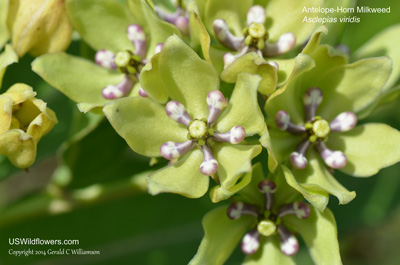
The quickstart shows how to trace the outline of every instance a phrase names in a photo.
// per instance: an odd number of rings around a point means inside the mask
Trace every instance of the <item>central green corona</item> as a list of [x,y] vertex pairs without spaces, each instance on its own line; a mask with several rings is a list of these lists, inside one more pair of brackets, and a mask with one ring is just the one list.
[[204,145],[209,136],[211,136],[214,134],[214,130],[210,128],[208,128],[208,123],[207,119],[203,119],[199,120],[200,119],[195,119],[191,121],[190,120],[188,127],[188,133],[187,138],[196,142],[200,145]]
[[305,128],[307,131],[309,135],[309,140],[310,142],[321,141],[326,141],[328,136],[330,132],[330,127],[329,123],[325,120],[318,116],[311,122],[309,122],[305,124]]
[[253,23],[244,29],[245,40],[245,44],[248,46],[255,46],[260,50],[264,48],[265,42],[267,38],[267,33],[266,29],[264,25],[260,23]]

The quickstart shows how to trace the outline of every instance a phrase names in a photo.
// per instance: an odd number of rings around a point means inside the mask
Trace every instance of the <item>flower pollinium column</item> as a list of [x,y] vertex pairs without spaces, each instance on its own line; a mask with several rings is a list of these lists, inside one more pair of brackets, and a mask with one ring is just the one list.
[[223,110],[227,106],[227,101],[222,93],[216,89],[207,94],[207,102],[209,113],[208,118],[195,119],[191,119],[184,106],[179,101],[170,101],[166,106],[166,113],[171,119],[187,127],[188,132],[187,137],[187,142],[179,143],[169,141],[163,144],[160,149],[161,155],[168,160],[175,161],[181,156],[197,146],[202,150],[204,159],[200,166],[200,170],[203,175],[212,175],[216,173],[218,168],[218,163],[215,159],[212,153],[211,146],[212,141],[225,142],[235,144],[242,142],[246,135],[245,129],[241,126],[236,126],[226,133],[221,133],[217,132],[212,128]]
[[[146,46],[146,38],[145,33],[142,27],[136,24],[132,24],[127,27],[127,36],[134,46],[135,48],[135,52],[128,50],[120,51],[115,54],[112,51],[103,49],[98,51],[95,56],[96,63],[101,66],[108,69],[119,69],[117,70],[126,75],[122,82],[116,85],[108,85],[102,89],[102,94],[105,99],[117,99],[128,95],[135,84],[139,81],[140,73],[143,67],[147,63],[146,54],[147,51]],[[156,53],[160,51],[163,45],[160,42],[155,49]],[[140,88],[139,93],[142,96],[147,96],[146,92]]]
[[307,166],[308,162],[305,155],[308,148],[312,145],[314,145],[324,161],[330,168],[339,169],[345,167],[347,163],[347,159],[344,153],[340,151],[333,151],[328,148],[325,143],[328,139],[329,134],[332,132],[345,132],[350,130],[356,126],[357,122],[357,116],[352,112],[343,112],[336,116],[330,123],[319,116],[316,116],[316,111],[323,98],[322,91],[318,88],[312,87],[304,94],[304,102],[306,123],[303,125],[299,125],[295,124],[291,121],[290,116],[287,112],[282,110],[278,112],[275,117],[275,122],[279,129],[295,135],[303,136],[304,138],[295,151],[290,154],[290,162],[294,168],[303,169]]
[[231,50],[238,52],[238,54],[234,55],[230,53],[226,53],[224,57],[225,68],[226,67],[242,55],[253,51],[260,55],[260,57],[271,57],[283,54],[291,50],[294,46],[296,42],[296,36],[290,32],[282,34],[277,42],[272,44],[267,42],[268,40],[268,33],[265,25],[266,17],[266,10],[261,6],[257,5],[250,8],[247,14],[247,25],[243,30],[243,36],[236,36],[230,31],[229,26],[224,19],[218,19],[214,21],[213,26],[216,37],[222,45]]
[[227,211],[228,217],[233,220],[240,218],[241,216],[248,215],[254,216],[257,220],[257,225],[243,237],[241,246],[242,250],[245,254],[253,254],[259,249],[261,236],[265,236],[268,237],[277,234],[279,235],[281,246],[281,251],[286,255],[291,256],[296,254],[299,248],[298,242],[295,236],[290,232],[282,221],[281,217],[288,215],[294,215],[301,219],[305,219],[309,217],[310,213],[310,209],[307,204],[298,201],[281,206],[277,211],[274,207],[274,194],[276,190],[276,185],[272,180],[265,179],[258,183],[259,191],[265,196],[265,201],[263,209],[256,205],[240,202],[235,202],[230,205]]

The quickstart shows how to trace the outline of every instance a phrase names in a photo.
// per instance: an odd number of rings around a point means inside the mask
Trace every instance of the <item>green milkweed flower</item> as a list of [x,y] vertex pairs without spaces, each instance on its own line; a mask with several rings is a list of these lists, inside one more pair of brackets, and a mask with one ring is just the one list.
[[384,86],[389,77],[392,68],[390,59],[386,57],[373,58],[361,60],[351,64],[347,64],[347,58],[327,45],[321,45],[309,55],[301,54],[296,58],[296,65],[288,83],[269,98],[265,106],[268,117],[269,135],[265,134],[261,141],[269,151],[269,164],[272,172],[277,162],[288,162],[287,166],[291,166],[293,174],[285,175],[289,184],[303,194],[305,198],[321,211],[325,208],[328,201],[328,194],[332,194],[339,199],[340,204],[345,204],[349,202],[355,197],[355,193],[347,191],[330,173],[335,169],[357,177],[368,177],[374,175],[381,169],[396,163],[400,160],[400,132],[384,124],[375,123],[356,125],[359,118],[358,114],[369,108],[383,91]]
[[160,80],[162,87],[158,89],[165,92],[172,100],[164,106],[149,98],[137,97],[120,99],[106,104],[103,110],[113,127],[128,143],[133,150],[142,155],[153,157],[162,157],[171,160],[168,166],[155,172],[148,177],[148,187],[151,194],[166,192],[178,193],[188,197],[195,198],[202,196],[207,191],[209,183],[209,176],[213,177],[218,184],[211,193],[213,202],[225,199],[247,184],[250,180],[241,176],[251,170],[251,159],[261,152],[260,145],[249,145],[242,141],[247,136],[262,133],[265,129],[265,124],[257,102],[257,87],[261,78],[253,75],[245,74],[241,75],[228,102],[219,90],[220,81],[217,74],[211,65],[205,61],[201,60],[195,52],[176,36],[172,36],[166,42],[162,50],[157,56],[157,72],[151,73]]
[[21,168],[27,168],[32,165],[36,157],[37,144],[43,136],[49,132],[57,122],[56,114],[47,107],[46,103],[39,99],[35,98],[36,94],[29,85],[21,84],[15,84],[4,93],[0,95],[0,154],[6,155],[15,166]]
[[290,170],[282,168],[277,171],[277,175],[264,179],[263,171],[260,164],[253,165],[253,171],[246,174],[252,175],[252,182],[239,192],[229,207],[223,206],[208,212],[203,219],[204,237],[195,256],[188,264],[194,265],[199,264],[212,264],[219,265],[225,262],[241,240],[241,250],[246,256],[243,264],[294,264],[294,256],[300,247],[294,233],[299,233],[303,238],[310,252],[315,264],[341,264],[335,220],[329,208],[322,213],[300,201],[301,197],[299,193],[286,184],[284,175]]
[[[36,56],[47,53],[62,51],[66,49],[71,42],[72,30],[72,26],[67,14],[64,1],[53,0],[49,1],[39,0],[7,0],[2,2],[2,12],[7,12],[7,28],[1,29],[0,48],[3,44],[1,41],[10,37],[12,42],[13,47],[20,58],[28,52]],[[3,34],[10,35],[5,38]]]
[[94,58],[95,64],[88,60],[63,53],[49,54],[42,56],[33,62],[33,70],[50,84],[78,103],[78,107],[84,112],[101,107],[110,100],[126,96],[142,94],[140,95],[146,96],[139,83],[140,74],[144,66],[153,55],[160,50],[164,41],[173,34],[181,35],[179,30],[174,26],[160,19],[147,1],[143,0],[135,2],[136,12],[140,12],[146,16],[142,19],[134,17],[128,7],[116,1],[108,0],[68,0],[66,4],[68,13],[75,28],[92,48],[97,51]]

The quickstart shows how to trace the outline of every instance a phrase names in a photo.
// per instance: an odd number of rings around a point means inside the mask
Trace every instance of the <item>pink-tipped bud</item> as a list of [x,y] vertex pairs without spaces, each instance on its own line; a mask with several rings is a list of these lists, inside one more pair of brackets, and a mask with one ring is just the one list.
[[213,124],[218,118],[221,112],[227,105],[227,101],[222,93],[218,90],[213,90],[208,93],[206,101],[207,101],[208,106],[209,114],[207,119],[209,124]]
[[298,252],[299,248],[299,244],[295,236],[288,231],[288,229],[282,224],[278,226],[278,231],[280,238],[281,247],[281,251],[286,255],[288,256],[292,256],[296,254]]
[[201,148],[204,157],[203,161],[200,166],[200,170],[203,175],[210,176],[216,173],[218,169],[218,163],[213,156],[211,149],[211,148],[206,145],[202,145]]
[[95,57],[95,62],[99,65],[105,68],[110,69],[115,69],[117,68],[114,62],[115,54],[111,51],[103,49],[96,52]]
[[176,101],[171,101],[167,103],[166,108],[166,113],[168,116],[168,117],[177,122],[187,127],[188,126],[191,119],[186,110],[184,106],[180,102]]
[[246,136],[246,134],[245,129],[241,126],[235,126],[229,131],[225,133],[214,133],[213,138],[217,141],[223,142],[227,142],[233,144],[237,144],[243,141]]
[[161,145],[160,150],[161,155],[166,159],[170,160],[174,160],[186,153],[194,147],[194,145],[192,141],[189,140],[183,143],[177,143],[169,141]]
[[352,129],[356,126],[358,120],[356,115],[352,112],[343,112],[334,118],[334,119],[330,124],[330,130],[336,132],[344,132],[348,131]]
[[303,154],[295,151],[291,153],[290,158],[290,162],[293,167],[297,169],[303,169],[307,166],[308,162],[306,156],[305,158],[304,154]]
[[273,44],[266,42],[265,41],[265,45],[263,51],[264,56],[271,57],[280,55],[285,53],[291,50],[294,46],[296,42],[296,37],[293,33],[289,32],[280,36],[277,42]]
[[260,238],[261,236],[257,229],[258,228],[256,228],[251,231],[245,234],[245,235],[242,240],[241,246],[242,252],[248,255],[253,254],[259,249],[260,243]]
[[140,87],[138,92],[141,97],[148,97],[148,95],[146,91],[142,89],[144,88]]
[[324,142],[318,142],[316,146],[320,154],[326,165],[330,167],[335,169],[339,169],[345,167],[347,163],[347,158],[345,154],[343,152],[339,151],[333,151],[328,148],[327,147]]
[[135,51],[134,54],[140,56],[143,60],[146,56],[146,37],[144,31],[142,27],[136,24],[132,24],[127,27],[127,32],[128,38],[132,43],[135,47]]
[[247,15],[247,25],[249,25],[252,23],[257,23],[264,24],[266,19],[266,9],[259,5],[254,5],[256,6],[251,7],[248,12]]

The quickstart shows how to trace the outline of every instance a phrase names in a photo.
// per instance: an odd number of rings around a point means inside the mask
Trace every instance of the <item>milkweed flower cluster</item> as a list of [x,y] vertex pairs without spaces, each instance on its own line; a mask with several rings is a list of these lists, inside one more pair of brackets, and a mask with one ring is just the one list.
[[[311,23],[302,24],[301,7],[320,7],[323,3],[319,0],[282,1],[222,0],[155,2],[148,0],[128,0],[125,4],[115,0],[66,0],[65,7],[71,24],[93,51],[94,56],[83,58],[63,52],[43,54],[32,63],[32,69],[48,83],[78,104],[81,113],[92,112],[104,115],[113,128],[136,153],[151,158],[159,167],[146,177],[149,194],[174,193],[190,198],[199,198],[206,194],[212,181],[209,194],[212,202],[231,201],[207,213],[203,219],[204,237],[190,264],[223,264],[239,243],[245,256],[244,264],[294,264],[293,256],[299,251],[298,235],[302,237],[316,264],[341,264],[335,219],[327,206],[330,194],[336,196],[340,204],[348,204],[357,194],[348,190],[334,177],[335,169],[355,177],[369,177],[400,160],[400,132],[383,123],[366,123],[361,121],[382,103],[399,94],[391,87],[399,73],[392,73],[392,59],[387,56],[350,61],[347,55],[328,44],[321,44],[322,35],[329,34],[326,26],[317,27]],[[0,96],[4,119],[0,125],[0,152],[8,156],[16,166],[23,168],[33,164],[37,141],[57,123],[55,116],[27,85],[17,84]],[[15,140],[19,145],[8,144]]]

